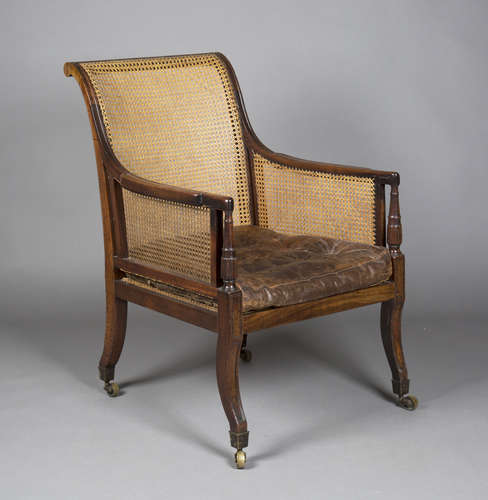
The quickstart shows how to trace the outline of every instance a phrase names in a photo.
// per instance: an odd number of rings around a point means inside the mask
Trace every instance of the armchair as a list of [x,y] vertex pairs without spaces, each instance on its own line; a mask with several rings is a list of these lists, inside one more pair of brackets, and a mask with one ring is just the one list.
[[[239,360],[250,361],[251,355],[246,342],[249,333],[282,324],[376,303],[381,303],[381,333],[398,405],[410,411],[417,407],[416,397],[408,395],[409,382],[401,341],[401,316],[404,299],[404,257],[400,250],[402,236],[398,195],[399,177],[397,173],[302,160],[271,151],[260,142],[249,123],[236,77],[228,60],[220,53],[134,59],[65,63],[64,73],[78,80],[88,111],[93,137],[101,197],[105,255],[106,321],[104,346],[98,369],[108,395],[116,397],[120,391],[113,374],[124,344],[128,302],[133,302],[217,333],[216,364],[218,389],[230,427],[230,445],[236,449],[235,459],[238,469],[245,466],[249,432],[239,390]],[[385,223],[385,185],[390,186],[389,221]]]

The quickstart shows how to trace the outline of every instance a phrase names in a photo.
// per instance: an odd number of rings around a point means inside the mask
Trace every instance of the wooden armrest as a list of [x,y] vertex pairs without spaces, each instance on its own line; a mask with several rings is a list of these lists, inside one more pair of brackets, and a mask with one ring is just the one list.
[[293,168],[342,175],[346,175],[368,177],[374,177],[378,184],[399,185],[400,181],[399,173],[394,171],[384,171],[355,166],[351,166],[331,163],[306,160],[280,153],[274,152],[262,144],[256,136],[248,132],[246,135],[246,141],[254,152],[273,162],[285,165]]
[[357,176],[374,177],[380,184],[399,185],[400,181],[400,177],[398,172],[390,171],[384,171],[355,166],[351,166],[338,164],[306,160],[283,154],[274,152],[266,155],[267,158],[278,163],[282,163],[288,166],[305,170],[317,171],[335,174]]
[[197,191],[151,181],[145,179],[137,176],[126,171],[121,173],[117,180],[121,186],[130,191],[164,200],[177,202],[195,206],[201,206],[221,210],[233,210],[233,198],[216,194]]

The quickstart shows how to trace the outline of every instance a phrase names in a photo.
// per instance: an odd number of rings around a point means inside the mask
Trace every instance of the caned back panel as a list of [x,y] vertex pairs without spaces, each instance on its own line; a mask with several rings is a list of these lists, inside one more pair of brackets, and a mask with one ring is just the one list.
[[171,185],[230,196],[234,198],[235,206],[234,219],[236,224],[250,224],[250,208],[247,164],[238,109],[233,87],[227,71],[219,57],[214,54],[193,55],[80,63],[91,81],[98,99],[109,141],[116,156],[127,170],[146,179]]

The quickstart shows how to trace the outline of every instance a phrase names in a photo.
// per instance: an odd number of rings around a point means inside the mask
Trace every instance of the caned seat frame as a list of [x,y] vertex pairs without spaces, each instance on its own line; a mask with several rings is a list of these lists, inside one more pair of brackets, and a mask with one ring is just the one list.
[[[259,216],[253,159],[258,155],[266,161],[296,171],[371,179],[374,184],[374,232],[372,244],[389,247],[392,264],[392,275],[389,280],[377,285],[308,302],[242,313],[242,294],[236,283],[236,259],[233,244],[233,219],[234,199],[230,196],[199,191],[152,181],[131,173],[116,157],[109,141],[101,107],[95,89],[81,62],[69,62],[64,65],[64,75],[74,77],[80,85],[88,112],[93,138],[100,190],[105,256],[106,316],[104,349],[99,364],[99,374],[109,392],[114,376],[115,366],[121,354],[125,337],[128,301],[138,304],[217,333],[216,372],[221,401],[230,426],[231,445],[239,451],[248,445],[248,428],[239,390],[239,361],[245,349],[249,333],[283,324],[377,303],[381,303],[381,335],[388,362],[391,369],[393,390],[400,405],[408,409],[416,407],[413,396],[408,396],[409,381],[401,340],[401,317],[405,296],[404,276],[405,260],[400,248],[402,236],[398,189],[400,178],[397,172],[309,161],[270,151],[256,136],[249,121],[238,82],[231,64],[223,54],[215,53],[228,73],[235,94],[248,166],[251,224],[257,224]],[[210,279],[206,282],[139,260],[129,256],[122,189],[155,199],[191,207],[206,207],[210,216]],[[180,300],[172,294],[160,294],[154,283],[162,283],[212,301],[216,307],[206,307],[197,301]],[[385,203],[385,188],[388,184],[390,188],[389,211],[386,224]],[[143,277],[146,287],[128,279],[127,276]],[[243,465],[241,454],[238,465]]]

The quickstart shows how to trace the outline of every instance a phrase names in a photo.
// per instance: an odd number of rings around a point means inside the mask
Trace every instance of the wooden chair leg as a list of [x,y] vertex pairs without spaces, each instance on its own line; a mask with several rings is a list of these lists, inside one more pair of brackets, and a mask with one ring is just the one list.
[[415,410],[418,403],[417,399],[413,396],[407,396],[410,383],[403,350],[401,336],[401,318],[403,306],[403,301],[393,299],[382,303],[381,308],[381,329],[382,339],[385,351],[392,374],[392,383],[393,391],[398,397],[398,405],[408,410]]
[[123,348],[126,333],[127,315],[127,301],[115,297],[111,298],[107,296],[106,311],[106,325],[104,345],[104,350],[99,362],[99,371],[100,379],[105,382],[105,389],[110,396],[117,396],[119,392],[118,384],[113,382],[115,366],[119,359]]
[[252,359],[252,351],[250,351],[247,347],[247,334],[244,334],[242,343],[240,351],[240,359],[245,362],[250,362]]
[[248,446],[248,437],[247,422],[242,405],[239,387],[239,363],[241,347],[243,339],[241,312],[241,291],[227,292],[219,291],[219,325],[216,362],[217,381],[222,404],[230,426],[230,436],[231,446],[237,449],[235,456],[237,468],[244,468],[246,457],[242,449]]

